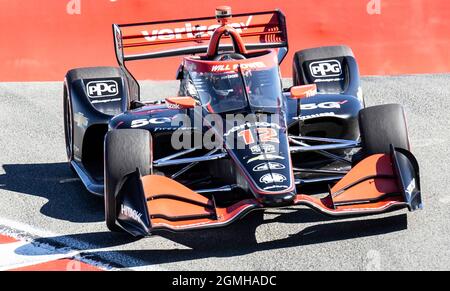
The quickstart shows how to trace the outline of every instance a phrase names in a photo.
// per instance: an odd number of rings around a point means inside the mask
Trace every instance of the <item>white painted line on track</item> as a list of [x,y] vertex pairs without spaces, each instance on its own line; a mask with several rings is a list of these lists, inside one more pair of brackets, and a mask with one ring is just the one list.
[[0,271],[14,269],[29,266],[36,265],[42,263],[53,261],[65,258],[70,258],[75,256],[78,254],[74,251],[62,254],[57,252],[54,248],[52,249],[49,245],[47,248],[41,245],[35,245],[27,241],[17,241],[17,242],[5,244],[0,244]]
[[[7,235],[11,237],[20,239],[20,235],[17,234],[19,233],[12,230],[16,230],[20,232],[24,232],[34,236],[41,237],[48,237],[57,236],[57,234],[44,230],[38,228],[33,226],[28,225],[23,223],[0,217],[0,233]],[[11,230],[6,229],[2,229],[1,226],[4,226],[10,228]]]
[[[72,238],[68,235],[65,236],[44,230],[22,223],[0,217],[0,234],[21,240],[19,242],[11,244],[16,246],[13,250],[0,247],[0,258],[4,253],[12,251],[24,246],[20,244],[41,247],[48,252],[47,257],[43,257],[29,256],[35,259],[41,259],[45,262],[47,258],[50,260],[72,257],[82,262],[107,270],[118,270],[109,265],[107,259],[103,259],[99,256],[103,260],[100,262],[90,259],[84,257],[95,255],[96,257],[97,253],[108,252],[112,252],[115,250],[111,247],[103,248]],[[109,263],[121,265],[121,262],[128,262],[139,267],[126,267],[127,270],[165,271],[168,270],[152,264],[151,262],[145,261],[123,254],[117,253],[115,258]],[[2,257],[0,259],[0,270],[22,267],[20,257],[14,258],[9,257],[14,267],[9,264],[5,267]],[[55,248],[47,244],[34,242],[34,238],[52,238],[57,243],[66,247]],[[39,250],[30,250],[30,254],[34,252],[39,253]],[[40,263],[34,260],[32,264]],[[28,234],[24,237],[23,233]],[[29,263],[26,260],[24,264]],[[54,239],[59,237],[62,239]],[[54,253],[50,253],[52,249]]]

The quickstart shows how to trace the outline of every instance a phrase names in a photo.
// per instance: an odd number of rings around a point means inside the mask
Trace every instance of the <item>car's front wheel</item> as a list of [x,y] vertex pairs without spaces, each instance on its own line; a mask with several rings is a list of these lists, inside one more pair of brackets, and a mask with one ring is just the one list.
[[398,104],[387,104],[364,108],[359,113],[359,123],[361,138],[363,156],[367,156],[380,153],[389,153],[391,144],[395,147],[411,150],[408,136],[406,120],[404,110],[402,106]]
[[73,114],[72,105],[70,97],[68,88],[66,83],[64,83],[63,102],[64,125],[64,129],[66,149],[67,157],[69,164],[70,168],[73,170],[71,163],[73,159],[74,155],[73,148]]
[[135,172],[138,167],[142,176],[150,174],[152,170],[151,157],[151,135],[147,130],[137,129],[118,129],[107,132],[105,139],[105,156],[104,160],[105,166],[105,218],[107,226],[111,231],[121,231],[116,222],[117,212],[119,207],[116,202],[116,198],[122,180],[126,175]]

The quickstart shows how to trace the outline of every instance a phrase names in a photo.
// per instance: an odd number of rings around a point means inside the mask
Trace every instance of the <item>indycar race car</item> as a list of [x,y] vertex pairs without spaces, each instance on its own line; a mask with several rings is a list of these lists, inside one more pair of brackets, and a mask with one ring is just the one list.
[[[229,7],[218,7],[214,17],[117,25],[113,25],[115,49],[119,67],[78,68],[68,71],[64,84],[64,121],[67,153],[70,165],[90,193],[104,196],[106,224],[111,231],[125,231],[135,236],[146,236],[160,229],[178,231],[225,226],[255,209],[304,205],[330,216],[347,216],[376,214],[406,207],[411,211],[422,208],[418,162],[410,152],[405,115],[401,105],[393,104],[365,107],[361,89],[357,63],[351,49],[345,46],[331,46],[302,50],[295,53],[293,63],[293,86],[283,89],[279,66],[289,50],[285,16],[279,10],[266,12],[232,15]],[[184,56],[176,74],[180,83],[178,96],[168,96],[163,100],[144,102],[141,98],[139,85],[126,67],[127,61],[177,56]]]

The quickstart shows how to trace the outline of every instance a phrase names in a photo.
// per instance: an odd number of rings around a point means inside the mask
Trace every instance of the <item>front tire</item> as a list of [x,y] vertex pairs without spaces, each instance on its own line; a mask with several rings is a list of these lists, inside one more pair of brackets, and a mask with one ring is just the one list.
[[105,218],[107,226],[110,230],[116,232],[122,229],[116,224],[117,210],[116,196],[119,190],[119,184],[125,175],[135,172],[138,167],[142,176],[152,173],[151,148],[151,135],[147,130],[137,129],[116,129],[108,132],[105,138]]
[[402,106],[398,104],[387,104],[362,109],[359,113],[359,123],[363,153],[364,156],[368,156],[373,154],[386,153],[390,153],[390,145],[405,149],[410,150],[410,145],[408,136],[406,120],[404,110]]
[[70,94],[66,82],[64,82],[63,103],[64,125],[65,142],[66,146],[66,152],[69,165],[70,169],[75,172],[73,168],[71,163],[74,157],[73,146],[73,114],[72,103],[70,98]]

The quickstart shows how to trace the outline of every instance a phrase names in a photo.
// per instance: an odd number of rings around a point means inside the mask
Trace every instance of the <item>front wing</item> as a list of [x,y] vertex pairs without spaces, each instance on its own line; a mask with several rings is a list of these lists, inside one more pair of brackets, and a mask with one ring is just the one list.
[[[240,218],[252,210],[265,208],[257,199],[242,200],[228,207],[217,207],[214,200],[206,198],[181,184],[167,177],[155,175],[141,176],[138,170],[124,178],[123,184],[116,198],[117,208],[117,216],[116,223],[126,231],[135,236],[146,236],[159,229],[178,231],[225,226]],[[378,154],[367,157],[355,166],[335,185],[331,188],[328,195],[321,199],[302,194],[297,195],[292,205],[305,205],[329,216],[344,216],[376,214],[407,207],[411,212],[422,208],[418,163],[412,154],[407,150],[391,147],[391,154]]]

